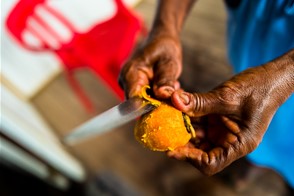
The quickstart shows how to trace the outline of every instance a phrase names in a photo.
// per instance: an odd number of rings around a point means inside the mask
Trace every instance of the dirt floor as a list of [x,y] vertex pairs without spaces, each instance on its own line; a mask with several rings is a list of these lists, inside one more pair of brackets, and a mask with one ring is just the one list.
[[[265,169],[258,172],[247,172],[248,164],[244,158],[238,161],[217,175],[210,177],[203,176],[197,170],[187,163],[167,158],[165,153],[153,152],[142,147],[133,137],[134,122],[97,137],[68,148],[85,166],[89,171],[90,176],[105,183],[105,178],[110,179],[117,182],[116,184],[111,184],[112,180],[108,180],[108,188],[115,190],[121,184],[136,195],[166,195],[170,196],[177,195],[209,195],[213,196],[248,195],[256,195],[260,196],[267,195],[275,196],[286,195],[286,188],[280,176],[272,171]],[[182,86],[185,90],[203,92],[211,89],[231,76],[232,72],[226,57],[226,14],[223,1],[207,0],[198,1],[192,10],[182,33],[184,68],[181,78]],[[62,74],[56,78],[52,83],[33,99],[34,104],[56,133],[61,138],[67,134],[77,125],[115,105],[119,102],[108,89],[87,70],[80,70],[76,75],[94,104],[96,111],[92,114],[87,113],[76,98]],[[151,26],[156,4],[156,0],[143,0],[134,8],[145,19],[147,27]],[[243,177],[246,173],[250,180],[248,184],[236,179],[239,175]]]

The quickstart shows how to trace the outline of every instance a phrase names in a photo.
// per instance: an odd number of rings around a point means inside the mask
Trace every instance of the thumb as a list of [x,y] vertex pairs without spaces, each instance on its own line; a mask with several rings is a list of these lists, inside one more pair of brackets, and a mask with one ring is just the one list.
[[188,116],[192,117],[196,117],[203,116],[209,114],[224,114],[228,113],[228,109],[223,102],[216,93],[212,92],[204,93],[190,93],[182,91],[175,91],[172,95],[171,100],[175,108],[176,108],[187,114]]
[[159,98],[164,99],[170,98],[170,97],[174,91],[180,88],[180,84],[178,81],[178,79],[180,75],[182,66],[179,60],[171,60],[167,62],[161,62],[161,64],[157,66],[155,72],[154,71],[153,89],[155,96]]

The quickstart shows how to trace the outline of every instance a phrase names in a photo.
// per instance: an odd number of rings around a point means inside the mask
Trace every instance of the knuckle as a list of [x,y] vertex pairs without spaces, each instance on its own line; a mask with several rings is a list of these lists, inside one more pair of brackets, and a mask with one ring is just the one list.
[[174,78],[166,77],[165,76],[155,79],[156,80],[154,86],[155,84],[155,87],[167,86],[174,87],[174,85],[176,81]]
[[217,173],[215,170],[215,169],[208,167],[203,168],[201,171],[200,169],[201,173],[202,173],[207,176],[211,176]]
[[241,97],[240,88],[236,87],[234,83],[233,85],[232,82],[227,82],[217,89],[217,97],[219,101],[222,105],[226,107],[233,108],[237,107],[240,105]]
[[207,155],[208,154],[203,154],[202,157],[202,161],[198,168],[200,172],[207,176],[211,176],[217,173],[219,170],[218,171],[219,165],[215,156]]

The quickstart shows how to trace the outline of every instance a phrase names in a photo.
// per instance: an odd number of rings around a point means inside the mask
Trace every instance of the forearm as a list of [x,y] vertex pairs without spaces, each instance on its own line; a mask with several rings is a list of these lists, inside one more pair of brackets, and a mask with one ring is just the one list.
[[163,33],[167,33],[174,36],[178,36],[181,31],[184,21],[195,1],[196,0],[159,0],[158,3],[157,12],[154,21],[151,33],[154,34]]

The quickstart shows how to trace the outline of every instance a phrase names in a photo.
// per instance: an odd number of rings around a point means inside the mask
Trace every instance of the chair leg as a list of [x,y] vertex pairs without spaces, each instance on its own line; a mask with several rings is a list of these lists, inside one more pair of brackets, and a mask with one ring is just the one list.
[[94,107],[91,101],[84,91],[81,87],[79,83],[76,80],[72,74],[72,72],[68,71],[66,73],[66,77],[71,87],[72,87],[78,98],[81,102],[87,111],[87,112],[92,113],[95,111]]

